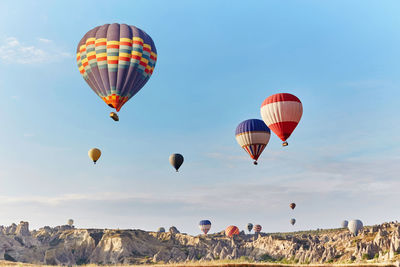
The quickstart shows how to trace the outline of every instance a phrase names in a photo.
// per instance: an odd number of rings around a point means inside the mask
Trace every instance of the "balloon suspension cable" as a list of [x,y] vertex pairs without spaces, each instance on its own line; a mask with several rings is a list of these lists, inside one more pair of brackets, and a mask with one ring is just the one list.
[[258,165],[258,162],[256,161],[253,162],[254,165]]
[[286,141],[282,143],[282,146],[288,146],[288,142]]

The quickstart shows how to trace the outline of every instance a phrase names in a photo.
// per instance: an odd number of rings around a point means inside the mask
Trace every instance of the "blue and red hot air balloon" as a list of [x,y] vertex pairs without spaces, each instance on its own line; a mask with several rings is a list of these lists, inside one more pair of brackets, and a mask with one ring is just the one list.
[[208,220],[201,220],[199,223],[199,227],[201,231],[205,234],[207,234],[211,227],[211,222]]
[[256,119],[250,119],[242,122],[237,126],[235,134],[236,135],[236,139],[239,144],[250,156],[254,160],[254,164],[257,165],[257,161],[263,151],[268,143],[270,138],[270,130],[267,126],[262,120]]

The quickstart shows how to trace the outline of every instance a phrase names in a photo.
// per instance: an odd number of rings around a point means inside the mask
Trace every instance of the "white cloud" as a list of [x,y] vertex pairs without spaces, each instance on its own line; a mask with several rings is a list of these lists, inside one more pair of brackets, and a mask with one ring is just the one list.
[[51,43],[52,41],[52,40],[44,38],[38,38],[39,41],[45,43]]
[[7,63],[18,64],[24,64],[47,63],[59,61],[63,59],[73,57],[73,55],[65,51],[60,50],[60,47],[55,44],[51,40],[43,38],[39,38],[39,44],[35,45],[22,43],[15,37],[8,37],[1,41],[0,42],[0,61]]

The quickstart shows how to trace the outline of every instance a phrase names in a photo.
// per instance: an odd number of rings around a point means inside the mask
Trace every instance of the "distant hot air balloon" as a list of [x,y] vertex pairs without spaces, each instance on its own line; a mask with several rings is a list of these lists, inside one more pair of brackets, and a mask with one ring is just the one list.
[[248,223],[247,226],[248,231],[249,231],[250,233],[253,228],[253,224],[252,223]]
[[343,220],[341,224],[342,228],[347,228],[348,226],[348,221],[347,220]]
[[211,227],[211,222],[208,220],[201,220],[199,223],[199,227],[201,231],[203,231],[204,234],[207,234]]
[[355,235],[358,235],[358,232],[363,228],[363,224],[360,219],[359,221],[358,219],[356,220],[351,220],[348,224],[348,228],[351,233]]
[[146,84],[153,72],[157,58],[157,52],[153,41],[150,36],[140,29],[134,26],[114,23],[96,27],[86,33],[79,43],[77,49],[77,62],[79,70],[85,80],[97,95],[108,105],[117,111]]
[[170,155],[169,160],[170,164],[176,169],[176,172],[178,172],[178,170],[183,163],[184,161],[184,157],[180,154],[175,153],[175,154]]
[[262,228],[262,226],[258,224],[256,224],[255,226],[254,224],[254,229],[255,233],[257,233],[261,232]]
[[97,161],[100,158],[101,154],[101,153],[100,149],[96,148],[93,148],[89,150],[88,155],[90,159],[94,162],[95,165]]
[[230,225],[232,226],[228,226],[225,231],[226,236],[231,237],[235,235],[239,235],[239,231],[238,227],[234,226]]
[[237,127],[235,133],[237,142],[250,156],[254,160],[254,164],[257,165],[257,161],[259,157],[268,143],[270,138],[270,130],[265,124],[262,120],[256,119],[251,119],[241,122]]
[[163,227],[159,227],[157,231],[157,232],[162,233],[166,232],[165,231],[165,228]]
[[67,222],[68,225],[71,226],[72,226],[74,222],[73,219],[69,219]]
[[292,218],[290,221],[290,222],[293,226],[296,222],[296,219]]
[[294,203],[290,203],[290,205],[289,205],[292,210],[296,207],[296,204]]
[[261,116],[266,125],[283,141],[283,146],[287,146],[288,144],[286,140],[288,139],[298,124],[302,116],[303,110],[302,104],[300,100],[295,96],[291,94],[285,93],[281,93],[270,96],[264,100],[261,106]]

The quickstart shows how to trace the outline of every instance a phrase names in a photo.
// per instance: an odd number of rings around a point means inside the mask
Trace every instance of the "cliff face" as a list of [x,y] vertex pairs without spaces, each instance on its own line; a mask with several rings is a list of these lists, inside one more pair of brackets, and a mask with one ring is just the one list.
[[14,224],[8,227],[0,226],[0,259],[40,264],[65,265],[70,265],[91,263],[104,264],[133,264],[162,262],[167,263],[172,263],[189,261],[223,259],[235,259],[243,257],[250,260],[261,261],[277,261],[285,263],[341,263],[373,261],[381,262],[394,261],[398,259],[397,253],[400,252],[400,224],[390,223],[364,228],[358,236],[354,238],[346,229],[339,229],[280,234],[262,234],[258,236],[241,234],[233,239],[226,237],[222,232],[210,235],[193,236],[182,234],[175,230],[165,233],[146,232],[139,230],[112,230],[90,229],[76,229],[66,225],[53,228],[45,227],[35,231],[29,231],[29,226],[27,222],[22,222],[18,225]]

